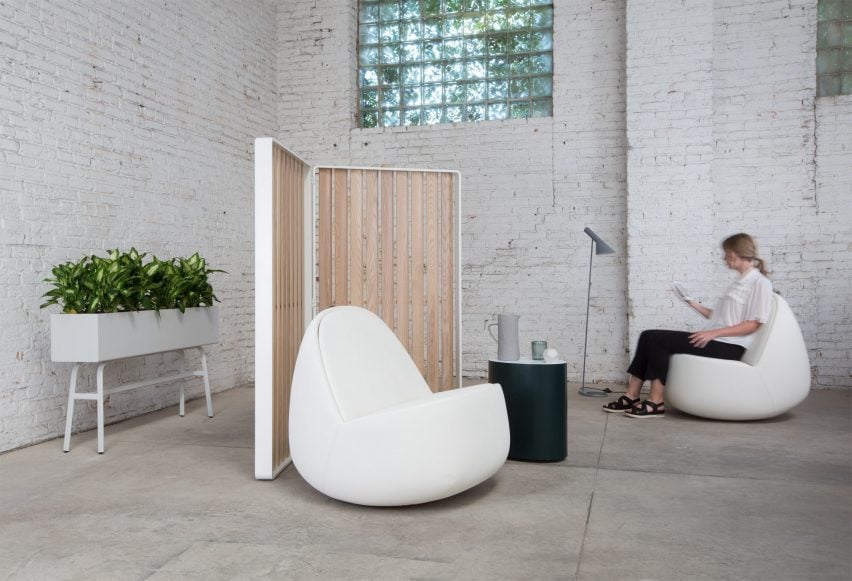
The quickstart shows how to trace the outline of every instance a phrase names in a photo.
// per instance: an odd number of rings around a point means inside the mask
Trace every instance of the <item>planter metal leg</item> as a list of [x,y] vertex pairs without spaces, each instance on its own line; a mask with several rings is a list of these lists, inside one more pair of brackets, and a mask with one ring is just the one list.
[[184,418],[185,414],[185,382],[181,381],[179,388],[179,416]]
[[97,450],[99,454],[104,454],[104,386],[103,371],[106,363],[99,363],[97,370],[97,440]]
[[81,363],[76,363],[72,369],[70,381],[66,419],[66,424],[63,445],[63,451],[66,452],[70,451],[70,441],[72,426],[74,409],[76,398],[76,390],[78,374]]
[[202,369],[205,392],[207,407],[208,417],[213,418],[213,412],[211,392],[210,388],[206,355],[203,350],[201,350],[202,356],[201,360],[202,364]]
[[[70,442],[75,400],[94,400],[97,405],[97,451],[100,455],[104,453],[105,396],[156,384],[165,383],[193,377],[201,377],[204,382],[208,416],[213,417],[212,397],[210,387],[206,354],[201,349],[201,370],[189,371],[182,371],[174,375],[163,376],[152,379],[115,386],[105,387],[104,382],[104,369],[107,364],[115,360],[99,363],[96,372],[96,388],[94,392],[77,393],[77,385],[79,368],[86,362],[79,362],[75,363],[71,374],[63,449],[66,452],[70,451]],[[180,389],[179,414],[183,417],[185,413],[185,386],[182,382]]]

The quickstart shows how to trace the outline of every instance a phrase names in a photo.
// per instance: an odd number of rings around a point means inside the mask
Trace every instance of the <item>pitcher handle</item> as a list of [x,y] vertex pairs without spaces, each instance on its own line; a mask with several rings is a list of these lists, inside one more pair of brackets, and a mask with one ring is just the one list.
[[496,342],[498,342],[498,338],[492,333],[491,328],[499,325],[497,324],[499,323],[492,323],[487,325],[487,329],[489,334],[494,340]]

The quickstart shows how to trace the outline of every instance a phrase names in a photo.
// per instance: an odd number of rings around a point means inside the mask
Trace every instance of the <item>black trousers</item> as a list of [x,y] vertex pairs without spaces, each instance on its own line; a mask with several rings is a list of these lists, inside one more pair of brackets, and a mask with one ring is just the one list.
[[716,341],[711,341],[702,349],[689,344],[689,336],[693,333],[685,331],[661,330],[647,330],[641,333],[638,343],[636,353],[628,369],[628,373],[644,381],[658,379],[665,385],[669,368],[670,356],[676,354],[687,354],[720,359],[739,360],[746,349],[742,346]]

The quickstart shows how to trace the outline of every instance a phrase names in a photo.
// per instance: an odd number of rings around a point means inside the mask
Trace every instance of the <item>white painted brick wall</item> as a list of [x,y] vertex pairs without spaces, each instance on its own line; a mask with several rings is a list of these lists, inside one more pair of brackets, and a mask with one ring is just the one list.
[[464,375],[482,378],[487,371],[487,358],[496,355],[496,346],[483,328],[500,311],[521,313],[520,334],[523,350],[529,353],[529,340],[544,338],[568,359],[570,379],[579,380],[582,363],[583,333],[590,239],[582,231],[588,224],[619,251],[619,255],[596,257],[595,265],[587,376],[599,380],[622,380],[626,363],[625,272],[624,241],[625,191],[623,47],[624,2],[560,3],[555,11],[555,43],[566,48],[554,54],[554,118],[408,128],[364,129],[355,128],[356,77],[355,72],[356,2],[307,1],[282,3],[279,13],[278,91],[281,96],[279,140],[314,164],[356,164],[455,169],[462,172]]
[[[699,328],[704,322],[664,295],[670,280],[684,277],[711,307],[732,276],[722,262],[718,242],[739,230],[755,235],[771,268],[774,285],[787,299],[799,319],[808,346],[817,386],[851,386],[850,359],[849,267],[852,259],[848,242],[852,212],[849,205],[850,171],[848,98],[815,105],[816,2],[730,0],[707,3],[696,0],[677,3],[649,0],[628,2],[627,86],[629,271],[628,287],[631,309],[631,346],[642,329],[650,327]],[[817,143],[824,131],[823,148],[815,149],[815,131]],[[827,120],[818,132],[815,117]],[[818,203],[825,191],[826,206]]]
[[[276,124],[274,4],[256,1],[249,6],[223,1],[197,0],[158,4],[119,0],[105,3],[82,0],[57,2],[15,0],[0,4],[0,451],[55,437],[63,432],[70,365],[50,363],[48,311],[38,309],[51,265],[114,247],[134,247],[165,257],[200,251],[213,265],[230,273],[212,278],[222,309],[221,343],[209,351],[211,383],[215,392],[253,380],[253,138],[271,132]],[[108,422],[177,403],[176,384],[113,395],[107,413]],[[166,353],[107,368],[107,382],[145,378],[177,367],[179,356]],[[75,430],[94,427],[94,409],[78,403]],[[191,397],[202,393],[196,380],[189,389]]]
[[[716,209],[714,219],[716,241],[738,231],[746,231],[757,236],[761,252],[768,259],[774,286],[787,300],[800,321],[807,343],[814,355],[818,303],[815,299],[816,280],[810,263],[802,260],[802,250],[812,242],[811,222],[815,212],[814,161],[814,126],[816,2],[769,1],[753,3],[728,0],[717,4],[714,31],[714,135],[716,142],[713,170]],[[717,251],[714,262],[718,279],[729,277]]]
[[[588,225],[616,250],[616,254],[595,256],[593,264],[586,381],[623,381],[627,360],[626,278],[627,274],[626,182],[625,67],[625,1],[596,2],[556,2],[555,7],[555,54],[553,140],[553,186],[556,208],[545,220],[548,241],[558,253],[551,271],[542,273],[544,285],[553,287],[552,311],[541,313],[568,351],[570,381],[579,381],[582,365],[583,335],[591,242],[582,229]],[[561,281],[560,289],[550,281]]]
[[852,383],[852,271],[852,95],[851,96],[818,98],[816,108],[816,173],[817,215],[814,223],[809,226],[811,243],[802,250],[803,260],[811,262],[816,280],[816,298],[819,306],[816,322],[816,353],[817,379],[820,385],[849,387]]
[[712,257],[716,256],[713,224],[715,211],[711,173],[714,150],[712,114],[713,108],[713,4],[705,1],[665,2],[657,0],[630,0],[627,5],[627,93],[628,183],[627,206],[629,341],[632,353],[640,331],[649,328],[685,329],[702,325],[700,318],[676,299],[669,289],[673,280],[682,280],[696,293],[707,287]]

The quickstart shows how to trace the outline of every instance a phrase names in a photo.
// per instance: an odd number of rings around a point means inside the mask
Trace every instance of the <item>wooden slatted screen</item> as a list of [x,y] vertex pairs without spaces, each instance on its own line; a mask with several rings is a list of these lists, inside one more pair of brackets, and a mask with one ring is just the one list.
[[355,305],[364,307],[380,315],[409,351],[434,392],[456,387],[458,354],[456,255],[456,204],[457,173],[451,172],[321,167],[317,169],[319,217],[318,224],[318,305],[320,310],[335,305]]
[[306,247],[306,232],[310,229],[306,205],[306,186],[310,173],[310,167],[270,138],[260,138],[256,146],[256,259],[256,406],[255,411],[256,433],[256,478],[272,478],[289,463],[288,420],[291,383],[296,359],[311,304],[308,259],[310,249]]
[[274,355],[273,378],[274,392],[273,407],[275,414],[273,430],[275,437],[273,452],[273,464],[279,463],[290,456],[288,437],[288,421],[290,392],[294,366],[304,327],[304,275],[303,252],[304,230],[302,226],[304,214],[304,164],[280,146],[275,146],[273,152],[273,163],[275,174],[273,185],[274,255],[275,282],[273,291],[275,316],[273,336],[273,351]]

